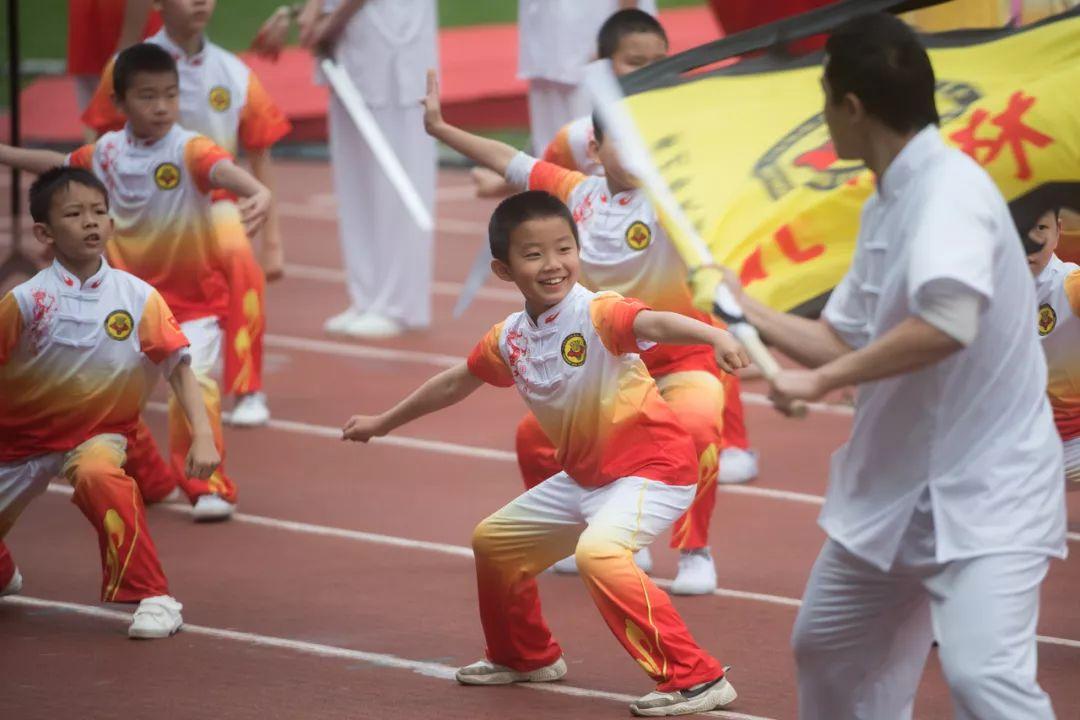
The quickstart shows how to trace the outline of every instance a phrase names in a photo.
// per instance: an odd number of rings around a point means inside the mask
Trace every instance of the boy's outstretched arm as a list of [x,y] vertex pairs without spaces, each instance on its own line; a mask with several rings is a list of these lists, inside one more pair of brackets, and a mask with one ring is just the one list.
[[708,345],[713,347],[717,361],[721,368],[729,373],[748,366],[750,362],[745,348],[727,331],[680,314],[669,312],[643,310],[636,315],[633,325],[634,333],[638,338],[663,344],[686,345]]
[[215,165],[211,174],[211,183],[213,187],[229,191],[241,198],[238,205],[245,229],[249,237],[254,236],[265,222],[271,205],[272,196],[270,190],[246,171],[230,160],[221,160]]
[[179,362],[169,377],[169,383],[192,429],[192,443],[187,456],[186,465],[186,476],[202,479],[208,479],[220,463],[220,456],[216,447],[212,430],[199,384],[188,362]]
[[434,376],[390,410],[375,416],[356,415],[350,418],[343,429],[343,440],[367,442],[373,437],[382,436],[411,421],[462,401],[484,383],[469,371],[467,364],[463,362]]
[[427,94],[423,101],[425,130],[432,136],[479,164],[504,176],[510,163],[518,153],[517,149],[505,143],[475,135],[447,123],[442,117],[437,76],[435,70],[427,70]]
[[35,174],[41,174],[53,168],[63,166],[67,159],[64,154],[48,150],[20,148],[8,145],[0,144],[0,164]]

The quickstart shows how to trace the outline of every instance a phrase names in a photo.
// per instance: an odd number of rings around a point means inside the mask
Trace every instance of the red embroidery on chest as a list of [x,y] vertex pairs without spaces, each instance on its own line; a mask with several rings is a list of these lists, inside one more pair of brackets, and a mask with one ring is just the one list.
[[512,374],[515,377],[522,375],[524,371],[524,362],[527,352],[527,343],[522,333],[518,331],[507,331],[506,341],[509,357],[508,359]]
[[38,354],[47,335],[49,321],[56,309],[56,298],[43,289],[31,290],[31,296],[34,302],[30,326],[28,330],[28,335],[31,354]]
[[593,213],[592,200],[591,195],[586,195],[577,206],[573,209],[573,216],[576,223],[580,223],[591,217]]

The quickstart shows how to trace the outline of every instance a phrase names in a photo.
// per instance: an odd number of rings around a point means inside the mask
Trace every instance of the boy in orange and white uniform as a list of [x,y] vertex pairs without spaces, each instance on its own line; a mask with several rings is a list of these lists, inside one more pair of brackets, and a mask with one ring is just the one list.
[[637,353],[656,342],[705,346],[728,371],[749,363],[742,348],[726,331],[675,313],[652,311],[640,302],[612,293],[593,293],[578,284],[579,250],[575,220],[564,204],[545,192],[529,191],[502,201],[488,225],[493,271],[500,279],[515,283],[524,295],[525,309],[496,324],[476,346],[466,361],[436,376],[390,410],[378,416],[352,416],[342,433],[345,439],[367,442],[415,419],[463,400],[484,383],[517,389],[554,444],[561,469],[480,523],[473,536],[481,619],[487,644],[487,659],[459,669],[456,678],[463,684],[485,685],[559,680],[567,671],[562,652],[542,617],[535,575],[574,550],[586,587],[615,637],[657,684],[657,690],[630,705],[636,715],[661,716],[709,711],[736,699],[719,663],[696,644],[667,596],[635,565],[631,553],[647,545],[685,510],[695,494],[697,463],[693,442],[661,395]]
[[[180,79],[180,126],[204,135],[235,156],[241,148],[249,155],[253,176],[268,187],[272,181],[271,147],[291,130],[291,125],[248,66],[237,56],[210,42],[204,33],[214,9],[215,0],[163,0],[159,3],[164,27],[145,41],[165,48],[176,62]],[[263,338],[265,326],[264,277],[252,254],[232,196],[227,193],[216,193],[213,209],[229,283],[229,305],[225,328],[224,382],[226,394],[237,396],[230,423],[241,426],[264,425],[269,419],[269,410],[261,386]],[[123,128],[126,116],[113,100],[112,61],[106,66],[94,97],[83,115],[83,122],[100,134]],[[263,233],[263,263],[271,279],[282,273],[281,237],[276,213],[272,206]]]
[[1035,278],[1038,304],[1037,325],[1048,367],[1048,393],[1057,429],[1063,443],[1067,487],[1071,490],[1080,489],[1080,266],[1062,261],[1054,254],[1060,239],[1061,229],[1060,210],[1056,208],[1043,213],[1023,239],[1029,265]]
[[207,478],[219,460],[197,382],[189,366],[188,342],[163,298],[146,282],[109,266],[102,256],[113,229],[106,188],[87,170],[57,167],[43,174],[29,190],[35,237],[53,249],[54,263],[0,299],[0,435],[6,439],[0,447],[0,595],[19,593],[22,577],[2,540],[30,501],[45,490],[53,476],[62,475],[74,488],[73,500],[98,533],[103,572],[102,601],[139,604],[128,632],[132,638],[168,637],[181,627],[180,605],[172,598],[146,523],[143,502],[135,482],[124,473],[126,441],[153,384],[150,368],[160,369],[168,378],[195,434],[185,462],[189,474]]
[[[708,322],[709,317],[693,307],[686,266],[662,229],[649,199],[619,163],[613,143],[605,141],[597,127],[595,147],[606,177],[588,176],[531,157],[501,142],[476,136],[450,125],[442,119],[436,79],[430,74],[425,125],[433,136],[482,165],[504,174],[510,185],[547,191],[569,204],[580,233],[582,284],[594,290],[610,290],[641,299],[652,307]],[[699,470],[698,492],[688,513],[674,527],[670,544],[680,550],[679,572],[671,588],[675,594],[710,594],[717,586],[716,571],[708,544],[709,523],[715,503],[724,398],[722,375],[708,346],[660,347],[641,356],[667,401],[695,441]],[[517,445],[521,469],[529,487],[557,468],[551,448],[554,438],[547,437],[534,416],[527,416],[518,430]]]
[[[124,50],[114,64],[115,93],[129,120],[124,130],[107,133],[92,145],[85,146],[68,156],[46,150],[29,150],[0,146],[0,163],[39,173],[61,164],[92,169],[108,189],[117,231],[107,247],[108,262],[152,284],[167,301],[191,342],[192,367],[202,388],[220,452],[223,448],[220,420],[220,390],[210,374],[220,354],[221,334],[220,320],[227,315],[228,293],[226,263],[219,246],[211,193],[221,188],[243,198],[238,205],[250,232],[259,227],[270,203],[270,191],[232,162],[228,153],[207,138],[177,126],[178,96],[176,65],[168,53],[156,45],[143,43]],[[172,462],[185,493],[194,505],[195,520],[225,519],[233,513],[237,488],[219,467],[208,480],[183,476],[184,459],[191,441],[191,430],[179,412],[174,399],[170,404],[169,430]],[[152,445],[152,438],[146,432],[135,442]]]
[[[636,9],[625,9],[612,14],[603,24],[597,36],[597,57],[610,60],[613,72],[620,77],[664,59],[668,50],[668,39],[662,26],[652,14]],[[737,375],[726,375],[723,379],[725,394],[721,427],[721,456],[718,483],[742,483],[754,479],[758,473],[757,452],[750,450],[740,392],[740,382]],[[592,116],[583,116],[565,125],[542,153],[541,160],[587,175],[604,176],[604,168],[596,153]],[[502,176],[483,166],[472,170],[480,197],[500,197],[515,191]],[[528,477],[546,477],[546,472],[528,473]],[[530,436],[526,435],[521,442],[531,442]]]

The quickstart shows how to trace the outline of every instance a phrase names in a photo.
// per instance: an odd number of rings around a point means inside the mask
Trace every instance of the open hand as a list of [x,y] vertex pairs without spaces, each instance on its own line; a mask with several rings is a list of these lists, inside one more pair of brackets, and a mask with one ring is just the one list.
[[271,204],[271,195],[269,190],[262,190],[239,201],[238,206],[245,230],[249,238],[254,236],[265,223]]
[[435,69],[428,69],[427,74],[427,85],[426,96],[421,102],[424,108],[424,122],[425,130],[430,134],[434,134],[434,130],[443,123],[441,108],[439,81]]
[[386,431],[382,426],[381,418],[377,416],[354,415],[348,420],[343,429],[342,439],[366,443],[373,438],[385,435]]
[[750,366],[749,356],[744,346],[740,343],[728,331],[720,331],[717,339],[714,343],[714,352],[718,363],[723,370],[729,373],[733,373],[737,370]]
[[220,464],[221,459],[212,437],[206,436],[197,436],[192,439],[192,444],[187,454],[185,472],[188,477],[204,480],[210,477]]
[[257,55],[275,62],[286,43],[291,23],[290,9],[283,5],[277,9],[261,26],[251,44],[251,50]]

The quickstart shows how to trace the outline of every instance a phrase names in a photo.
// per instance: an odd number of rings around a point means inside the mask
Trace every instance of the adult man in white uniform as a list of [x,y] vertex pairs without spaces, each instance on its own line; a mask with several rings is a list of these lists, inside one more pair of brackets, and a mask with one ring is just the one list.
[[529,81],[529,98],[530,131],[534,155],[540,156],[563,126],[577,118],[592,112],[585,92],[579,88],[585,66],[596,58],[596,38],[600,28],[608,17],[618,10],[635,7],[655,15],[657,11],[656,0],[518,0],[518,77]]
[[829,485],[819,522],[829,536],[813,569],[793,632],[801,720],[910,718],[925,659],[935,637],[958,719],[1036,720],[1054,717],[1050,702],[1036,682],[1036,628],[1039,592],[1050,558],[1065,556],[1065,513],[1061,448],[1045,395],[1047,372],[1031,317],[1034,288],[1008,208],[987,174],[967,156],[945,145],[937,132],[933,68],[913,32],[892,15],[876,14],[853,20],[833,33],[826,47],[824,115],[839,157],[863,160],[878,178],[877,191],[865,205],[852,266],[831,297],[819,322],[782,314],[744,297],[749,317],[778,348],[815,370],[784,371],[772,382],[777,401],[813,400],[838,387],[858,385],[858,399],[851,439],[833,456]]
[[[326,331],[357,337],[389,337],[410,329],[426,328],[430,323],[430,294],[432,274],[432,234],[418,228],[340,101],[331,94],[329,113],[329,141],[338,206],[339,228],[350,306],[326,322]],[[434,213],[436,154],[434,141],[423,130],[421,99],[425,95],[426,70],[438,67],[436,0],[309,0],[300,18],[302,43],[317,50],[329,50],[356,85],[382,131],[425,204]]]

